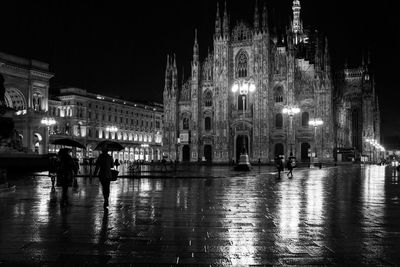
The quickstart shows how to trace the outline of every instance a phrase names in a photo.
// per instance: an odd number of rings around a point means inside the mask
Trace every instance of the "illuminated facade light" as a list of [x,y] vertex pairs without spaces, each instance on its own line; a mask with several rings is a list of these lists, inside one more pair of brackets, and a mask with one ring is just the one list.
[[309,125],[312,126],[316,127],[322,125],[323,123],[324,122],[320,119],[314,119],[309,121]]
[[114,133],[118,131],[118,128],[115,126],[108,126],[110,127],[106,127],[106,131]]

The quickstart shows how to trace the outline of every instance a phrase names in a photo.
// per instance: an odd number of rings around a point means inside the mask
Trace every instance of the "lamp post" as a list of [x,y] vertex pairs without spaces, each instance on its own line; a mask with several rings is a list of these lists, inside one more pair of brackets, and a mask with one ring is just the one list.
[[175,167],[175,171],[177,170],[177,166],[179,158],[179,151],[180,139],[178,136],[176,146],[176,154]]
[[48,154],[49,148],[49,144],[50,130],[50,126],[52,126],[56,124],[56,120],[54,118],[50,117],[43,117],[41,121],[41,125],[42,123],[45,127],[46,126],[45,143],[45,150]]
[[[317,158],[317,144],[316,135],[317,127],[323,124],[323,121],[321,119],[317,119],[315,118],[309,121],[309,125],[314,127],[314,157],[311,157],[312,159],[315,158],[314,159]],[[313,162],[315,160],[312,160],[312,161]]]
[[[231,89],[233,93],[235,93],[239,91],[239,93],[242,97],[242,111],[243,119],[245,119],[245,110],[246,98],[249,93],[251,93],[255,92],[256,88],[255,83],[251,80],[238,80],[236,81],[235,81]],[[248,153],[246,149],[246,142],[245,135],[243,135],[243,141],[242,143],[243,145],[238,164],[235,168],[235,170],[250,170],[250,165]]]
[[282,111],[283,113],[289,115],[290,121],[290,127],[289,132],[291,136],[290,137],[290,152],[293,156],[293,141],[294,137],[293,132],[293,116],[299,113],[300,113],[300,108],[292,106],[286,106],[288,107],[284,107]]

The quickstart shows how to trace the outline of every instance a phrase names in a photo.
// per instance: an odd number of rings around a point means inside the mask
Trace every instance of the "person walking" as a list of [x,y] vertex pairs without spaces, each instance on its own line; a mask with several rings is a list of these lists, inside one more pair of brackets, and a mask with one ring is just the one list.
[[[287,165],[288,171],[287,175],[290,179],[293,178],[293,172],[292,174],[293,168],[297,167],[296,166],[296,159],[291,152],[290,155],[288,159]],[[290,177],[289,175],[290,173]]]
[[61,149],[60,149],[58,153],[59,161],[59,166],[57,174],[60,184],[62,188],[62,196],[60,204],[61,206],[65,206],[69,205],[68,198],[68,187],[72,186],[72,183],[75,170],[75,166],[74,162],[72,158],[69,154],[69,149],[63,148]]
[[113,158],[108,154],[108,150],[107,148],[103,148],[101,153],[96,162],[96,168],[95,166],[94,176],[99,176],[99,179],[102,186],[102,191],[104,200],[104,204],[103,205],[104,209],[107,209],[109,204],[110,185],[110,181],[112,177],[112,174],[111,169],[112,169],[114,165]]
[[282,158],[279,156],[278,155],[275,159],[277,169],[278,173],[278,179],[280,179],[281,175],[281,173],[284,169]]

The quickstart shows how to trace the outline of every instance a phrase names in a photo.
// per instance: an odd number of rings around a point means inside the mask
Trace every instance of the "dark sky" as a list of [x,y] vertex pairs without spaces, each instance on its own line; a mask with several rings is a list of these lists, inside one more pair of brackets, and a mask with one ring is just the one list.
[[[194,29],[198,28],[201,58],[205,56],[208,48],[212,46],[216,4],[215,0],[190,1],[186,0],[154,1],[75,1],[71,0],[43,1],[13,1],[2,1],[0,9],[0,23],[2,32],[0,39],[0,51],[48,62],[51,69],[56,75],[51,82],[52,86],[70,85],[89,89],[94,92],[140,100],[152,100],[162,102],[166,53],[176,53],[178,61],[179,74],[181,78],[183,66],[188,75],[192,51]],[[399,57],[399,44],[398,35],[400,25],[397,20],[398,14],[393,1],[338,0],[332,1],[310,0],[302,0],[302,18],[305,25],[311,25],[328,34],[333,63],[336,67],[342,65],[345,57],[349,57],[349,66],[361,63],[361,53],[370,47],[372,51],[373,64],[377,74],[377,88],[381,103],[382,117],[382,131],[385,136],[400,136],[400,121],[397,109],[400,94],[397,85]],[[252,21],[255,0],[228,0],[228,11],[231,17],[231,22],[241,19]],[[271,20],[284,24],[291,14],[292,0],[266,0]],[[259,0],[260,10],[264,1]]]

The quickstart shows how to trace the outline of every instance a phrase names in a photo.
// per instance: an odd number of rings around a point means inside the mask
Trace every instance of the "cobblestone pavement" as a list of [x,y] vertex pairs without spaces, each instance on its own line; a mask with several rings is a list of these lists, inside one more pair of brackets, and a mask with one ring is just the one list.
[[78,178],[79,188],[70,191],[71,205],[65,208],[59,207],[60,189],[52,190],[49,177],[30,177],[13,181],[17,186],[17,191],[0,194],[0,265],[71,266],[99,266],[107,264],[116,266],[159,265],[203,265],[207,266],[244,265],[310,265],[369,266],[400,265],[400,194],[399,177],[390,167],[370,166],[348,166],[331,168],[295,170],[293,180],[284,176],[278,181],[275,174],[268,172],[241,174],[230,173],[229,178],[121,179],[112,183],[109,212],[103,210],[101,192],[97,179]]

